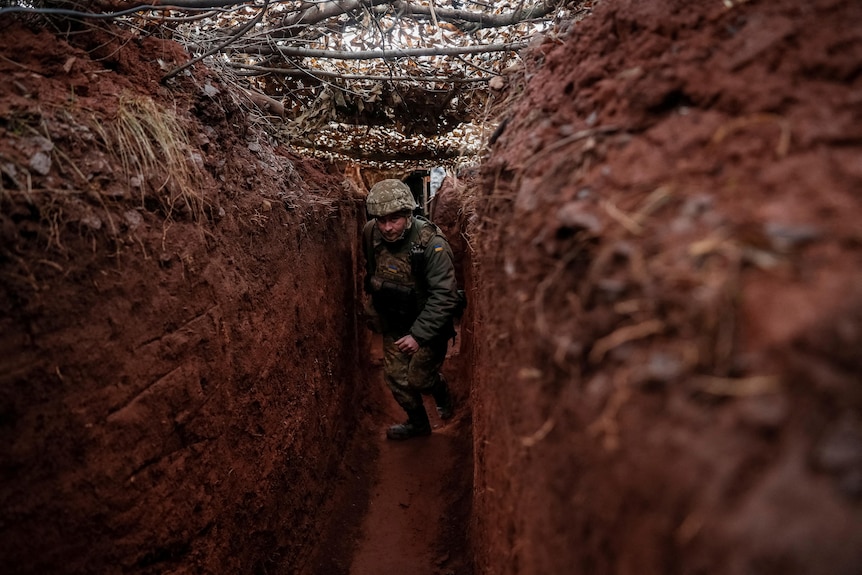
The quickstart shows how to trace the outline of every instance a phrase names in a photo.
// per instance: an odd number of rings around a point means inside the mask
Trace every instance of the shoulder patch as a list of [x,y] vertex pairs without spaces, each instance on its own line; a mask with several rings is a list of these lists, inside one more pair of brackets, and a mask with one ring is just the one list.
[[420,224],[418,231],[418,235],[421,245],[425,246],[429,245],[437,234],[437,229],[435,225],[425,220],[420,220]]
[[433,250],[436,254],[436,252],[440,252],[444,250],[443,246],[439,244],[433,247]]

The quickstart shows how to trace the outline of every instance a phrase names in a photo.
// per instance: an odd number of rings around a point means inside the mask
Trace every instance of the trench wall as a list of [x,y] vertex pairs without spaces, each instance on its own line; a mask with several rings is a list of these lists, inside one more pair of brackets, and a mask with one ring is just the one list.
[[[244,105],[228,88],[199,70],[162,87],[158,62],[186,61],[177,45],[152,38],[131,41],[122,30],[94,30],[65,38],[10,22],[5,24],[2,42],[26,46],[20,65],[8,71],[18,84],[4,87],[0,145],[4,159],[0,200],[0,558],[4,573],[268,573],[296,571],[315,541],[319,510],[331,487],[320,479],[334,475],[354,420],[363,339],[355,321],[357,250],[361,204],[324,165],[272,149],[265,134],[253,128]],[[166,125],[197,178],[185,201],[163,157],[140,173],[127,173],[127,163],[103,137],[117,124],[118,106],[132,104],[125,109],[144,126]],[[43,161],[26,184],[19,178],[36,152]]]
[[607,1],[562,38],[550,39],[524,53],[524,73],[506,78],[520,98],[504,115],[472,193],[473,214],[467,232],[474,247],[472,385],[475,471],[473,540],[477,574],[856,573],[862,563],[862,509],[858,501],[862,437],[858,350],[860,345],[859,204],[859,141],[846,119],[859,86],[858,37],[842,24],[859,16],[858,4],[824,1],[808,10],[793,2],[755,2],[707,5],[667,0],[659,2]]
[[[176,225],[167,235],[168,252],[159,258],[159,246],[144,243],[110,258],[102,247],[64,262],[71,275],[37,279],[38,285],[4,290],[2,398],[3,475],[0,481],[3,509],[0,541],[7,573],[178,572],[191,564],[205,573],[254,573],[299,561],[314,532],[317,509],[327,492],[322,478],[333,474],[353,418],[359,346],[353,312],[356,256],[349,230],[357,215],[349,204],[320,217],[291,213],[278,205],[261,227],[230,215],[213,237],[193,225]],[[250,235],[239,230],[249,225],[255,228]]]

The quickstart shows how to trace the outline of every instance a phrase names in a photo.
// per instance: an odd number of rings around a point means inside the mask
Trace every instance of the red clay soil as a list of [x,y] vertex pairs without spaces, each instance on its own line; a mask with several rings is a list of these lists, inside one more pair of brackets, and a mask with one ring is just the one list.
[[[364,219],[361,197],[335,169],[270,147],[266,134],[254,128],[246,104],[203,70],[160,86],[163,71],[189,58],[176,44],[108,27],[89,27],[66,37],[5,20],[0,27],[0,141],[0,279],[0,559],[4,573],[174,573],[327,575],[406,572],[433,575],[470,573],[467,533],[472,468],[466,386],[456,376],[457,349],[445,368],[461,405],[458,416],[426,439],[396,445],[384,440],[384,427],[404,418],[383,386],[379,365],[372,362],[369,333],[357,320],[359,280],[358,232]],[[136,144],[117,137],[130,115],[157,144],[153,165],[130,166],[128,151]],[[176,143],[191,168],[186,179],[169,173],[167,148]]]
[[[253,127],[241,102],[213,77],[185,75],[165,87],[157,84],[164,68],[188,59],[176,44],[95,25],[65,37],[8,20],[0,23],[0,164],[3,174],[0,207],[0,559],[5,573],[288,573],[307,558],[323,525],[318,511],[335,488],[323,478],[336,476],[364,400],[363,329],[355,319],[358,255],[355,238],[363,218],[360,200],[323,166],[270,147],[267,136]],[[166,149],[155,147],[156,163],[130,173],[128,152],[149,138],[167,146],[177,142],[191,182],[168,176]],[[149,132],[136,143],[114,137],[130,116]],[[159,141],[158,126],[171,135]]]
[[[384,427],[404,420],[405,414],[385,388],[381,369],[372,378],[371,401],[374,407],[361,427],[372,432],[362,444],[377,446],[377,456],[374,460],[375,482],[363,501],[351,503],[355,505],[367,504],[367,510],[361,523],[361,531],[350,558],[349,575],[377,575],[381,573],[428,575],[450,575],[471,573],[467,532],[472,468],[470,459],[469,410],[459,391],[464,387],[454,376],[458,363],[458,349],[452,346],[444,368],[458,402],[457,415],[445,423],[437,418],[433,400],[425,399],[433,430],[432,436],[401,442],[393,442],[385,438]],[[333,529],[335,537],[344,537],[343,523],[336,513]],[[328,565],[320,565],[313,573],[340,573]],[[380,344],[378,339],[372,354],[382,362]],[[321,551],[331,548],[325,540],[320,546]]]
[[862,4],[851,0],[717,2],[610,0],[597,3],[593,14],[527,52],[523,68],[510,76],[504,120],[473,189],[474,302],[477,313],[472,364],[475,461],[474,536],[477,574],[601,573],[856,574],[862,572],[862,50]]
[[[862,240],[862,5],[852,0],[713,2],[604,0],[581,22],[559,30],[526,52],[499,106],[506,118],[477,177],[447,189],[450,203],[435,212],[464,257],[463,278],[473,288],[457,354],[446,367],[463,410],[430,438],[396,445],[382,440],[383,428],[399,418],[369,357],[371,342],[357,318],[361,198],[336,170],[271,147],[242,101],[202,69],[160,86],[163,71],[189,58],[171,42],[95,25],[61,36],[8,19],[0,22],[0,428],[0,560],[9,573],[215,573],[364,574],[391,560],[384,572],[451,574],[858,574],[862,565]],[[131,118],[170,135],[146,166],[131,167],[120,127]]]
[[[433,402],[426,402],[434,431],[430,437],[403,442],[393,442],[386,439],[385,428],[404,419],[405,415],[385,387],[379,361],[364,389],[367,401],[340,470],[332,479],[333,493],[319,513],[324,526],[301,569],[287,569],[286,573],[318,574],[371,575],[382,573],[411,573],[419,575],[447,575],[472,573],[467,528],[469,521],[472,467],[470,457],[469,409],[458,390],[464,386],[454,384],[454,371],[459,363],[457,350],[453,347],[444,369],[459,399],[458,410],[454,419],[444,422],[436,418]],[[379,341],[375,340],[371,356],[382,361]]]

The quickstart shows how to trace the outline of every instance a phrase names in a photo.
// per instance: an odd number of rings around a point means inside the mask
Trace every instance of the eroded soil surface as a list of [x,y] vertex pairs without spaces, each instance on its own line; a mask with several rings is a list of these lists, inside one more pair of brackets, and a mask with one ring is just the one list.
[[164,86],[157,83],[165,69],[189,58],[176,44],[102,25],[84,25],[68,36],[6,20],[0,24],[0,159],[0,235],[0,546],[4,571],[18,573],[236,573],[295,572],[324,527],[318,511],[334,490],[326,478],[335,476],[364,403],[364,330],[355,319],[358,256],[355,236],[364,217],[359,198],[331,168],[272,147],[243,101],[202,70]]
[[509,83],[516,94],[481,172],[470,235],[476,251],[477,321],[473,381],[478,572],[494,573],[858,573],[862,560],[862,290],[862,99],[862,4],[843,0],[708,2],[622,0],[597,4],[594,14],[531,50]]
[[[533,44],[495,103],[504,120],[480,169],[448,187],[439,220],[452,240],[471,296],[457,352],[445,368],[464,411],[426,440],[395,445],[382,440],[384,426],[400,419],[381,383],[372,341],[357,318],[360,301],[358,234],[362,221],[362,191],[346,182],[343,169],[292,156],[269,142],[247,103],[201,69],[160,86],[161,74],[189,57],[173,43],[102,26],[77,26],[69,36],[7,20],[0,22],[0,449],[0,558],[11,573],[350,573],[399,572],[440,574],[671,573],[857,574],[862,563],[862,226],[862,5],[852,0],[713,2],[603,0],[586,19]],[[131,160],[135,121],[158,146]]]
[[366,328],[357,322],[359,282],[358,230],[364,220],[360,193],[334,168],[272,148],[247,103],[202,70],[160,86],[163,70],[188,58],[176,44],[101,26],[87,26],[68,37],[8,21],[0,24],[0,71],[7,80],[0,87],[0,166],[2,170],[0,272],[0,432],[0,547],[8,573],[282,573],[333,574],[469,572],[466,528],[472,471],[466,386],[452,382],[463,403],[459,416],[426,440],[404,444],[385,443],[383,429],[404,418],[385,391]]

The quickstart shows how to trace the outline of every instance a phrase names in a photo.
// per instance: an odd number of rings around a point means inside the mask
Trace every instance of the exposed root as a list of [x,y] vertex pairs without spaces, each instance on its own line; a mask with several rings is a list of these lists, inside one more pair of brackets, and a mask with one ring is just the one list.
[[657,319],[651,319],[636,325],[626,326],[618,329],[609,335],[597,340],[590,352],[588,359],[593,364],[599,363],[608,352],[617,347],[625,343],[661,333],[665,328],[665,323]]
[[[581,252],[581,247],[577,246],[562,259],[558,263],[552,272],[538,284],[534,298],[535,320],[535,331],[540,338],[552,344],[554,351],[552,356],[556,364],[563,369],[567,369],[567,357],[571,354],[580,354],[581,346],[568,337],[557,334],[552,332],[545,309],[545,301],[547,293],[550,287],[555,284],[569,264],[574,261]],[[570,303],[580,309],[580,301],[574,293],[570,293]]]
[[744,378],[727,378],[702,376],[694,379],[694,386],[696,390],[706,394],[721,397],[748,397],[766,395],[778,393],[782,390],[782,382],[778,376],[755,376]]
[[[619,412],[623,405],[627,402],[631,395],[631,390],[624,385],[618,385],[616,389],[609,399],[604,409],[598,418],[588,426],[587,432],[594,437],[602,437],[602,445],[606,450],[611,452],[616,451],[619,447],[620,439],[618,419]],[[624,374],[619,374],[617,379],[621,380]]]
[[727,136],[739,130],[752,125],[761,124],[776,124],[780,130],[779,138],[775,148],[776,157],[782,158],[786,156],[789,150],[791,139],[791,131],[790,122],[786,119],[780,116],[772,114],[755,114],[737,118],[722,126],[716,131],[712,138],[712,142],[717,144],[722,142]]
[[645,232],[643,227],[634,217],[630,216],[618,208],[609,200],[606,200],[601,203],[602,207],[609,216],[620,224],[625,229],[634,235],[641,235]]
[[553,429],[555,425],[555,422],[553,418],[548,418],[540,428],[531,435],[521,438],[521,443],[524,447],[529,448],[534,446],[545,438]]

